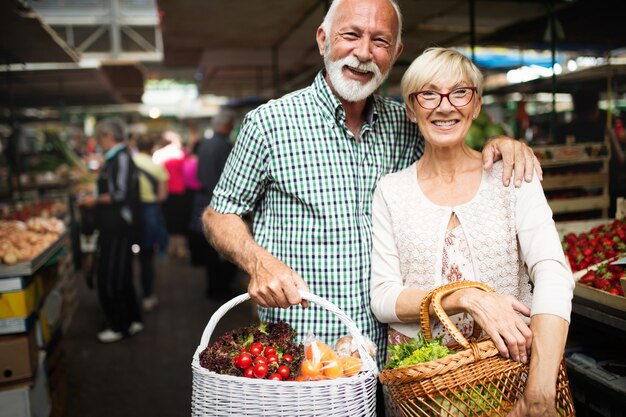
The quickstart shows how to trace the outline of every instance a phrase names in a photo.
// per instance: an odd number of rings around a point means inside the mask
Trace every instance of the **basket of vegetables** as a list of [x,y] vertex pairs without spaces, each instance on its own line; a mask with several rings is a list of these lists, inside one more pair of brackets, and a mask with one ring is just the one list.
[[262,323],[229,332],[210,344],[212,334],[217,324],[229,310],[251,298],[247,293],[237,296],[223,305],[213,314],[204,330],[199,344],[192,358],[192,416],[298,416],[374,416],[376,405],[376,388],[378,371],[367,342],[352,320],[340,309],[332,303],[313,294],[301,291],[301,296],[335,314],[346,327],[357,348],[360,359],[358,366],[337,375],[335,369],[329,367],[330,378],[302,378],[301,370],[315,371],[322,375],[322,364],[312,360],[312,352],[329,350],[325,344],[310,344],[306,347],[295,340],[295,330],[286,323]]
[[[389,393],[394,403],[404,416],[453,416],[457,417],[506,416],[524,390],[530,365],[502,357],[489,337],[478,338],[479,328],[469,340],[456,328],[441,306],[441,298],[461,288],[473,287],[486,291],[494,291],[488,286],[479,282],[461,281],[439,287],[427,294],[420,307],[421,333],[408,343],[393,346],[389,346],[389,360],[379,374],[379,379]],[[564,360],[558,373],[556,388],[556,410],[560,416],[575,416]],[[456,342],[449,346],[444,346],[439,338],[433,339],[431,335],[429,308],[431,304],[437,317]]]

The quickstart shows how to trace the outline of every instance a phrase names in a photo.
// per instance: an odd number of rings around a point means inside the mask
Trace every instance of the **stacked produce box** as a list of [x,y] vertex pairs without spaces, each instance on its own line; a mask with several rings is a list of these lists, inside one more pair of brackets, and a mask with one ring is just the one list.
[[575,295],[602,303],[626,312],[626,298],[624,298],[624,290],[626,286],[626,278],[624,278],[624,266],[615,262],[626,255],[626,218],[616,218],[616,219],[597,224],[581,232],[570,231],[563,234],[562,243],[576,280]]
[[67,209],[63,199],[2,207],[0,225],[0,416],[63,416],[66,392],[65,367],[63,363],[62,340],[63,330],[68,324],[75,305],[74,270],[69,235],[66,229],[65,213]]

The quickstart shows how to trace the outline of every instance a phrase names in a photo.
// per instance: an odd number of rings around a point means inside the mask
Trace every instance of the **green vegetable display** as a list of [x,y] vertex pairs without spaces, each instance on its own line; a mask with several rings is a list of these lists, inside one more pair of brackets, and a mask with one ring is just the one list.
[[392,345],[388,346],[389,358],[388,362],[385,364],[385,368],[390,369],[404,367],[434,360],[444,357],[454,352],[446,347],[441,340],[443,336],[441,337],[426,341],[422,333],[418,332],[417,337],[412,339],[407,343],[403,343],[396,345]]
[[471,126],[466,138],[466,144],[476,150],[481,150],[488,138],[499,135],[505,135],[506,133],[505,129],[499,124],[491,122],[489,117],[485,112],[481,112]]

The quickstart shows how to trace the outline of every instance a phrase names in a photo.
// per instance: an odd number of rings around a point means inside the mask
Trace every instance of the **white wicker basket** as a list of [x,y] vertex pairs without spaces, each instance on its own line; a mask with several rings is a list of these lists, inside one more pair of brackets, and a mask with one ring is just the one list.
[[334,304],[315,295],[301,291],[301,296],[308,301],[316,303],[336,315],[345,325],[358,345],[361,358],[365,358],[361,372],[355,376],[317,381],[276,381],[265,379],[256,379],[217,374],[202,367],[199,362],[199,356],[209,343],[211,335],[216,325],[226,312],[250,298],[247,293],[237,296],[220,307],[209,320],[192,360],[193,383],[192,392],[192,416],[292,416],[297,417],[312,416],[337,417],[360,416],[374,416],[376,407],[376,387],[378,370],[374,361],[367,352],[365,341],[360,331],[349,317]]

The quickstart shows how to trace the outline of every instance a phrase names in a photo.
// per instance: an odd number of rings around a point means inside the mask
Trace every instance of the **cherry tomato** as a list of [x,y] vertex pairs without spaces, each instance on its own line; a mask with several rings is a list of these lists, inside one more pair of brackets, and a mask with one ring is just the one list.
[[278,356],[275,354],[271,355],[269,355],[266,357],[267,361],[268,364],[273,363],[277,363],[278,361]]
[[254,360],[253,362],[255,365],[261,363],[267,365],[267,359],[263,356],[257,356]]
[[291,354],[287,353],[282,356],[282,360],[288,363],[291,363],[293,360],[293,356]]
[[280,375],[281,376],[283,380],[287,380],[290,376],[291,372],[290,368],[288,366],[282,365],[283,366],[279,366],[276,373]]
[[282,381],[284,379],[280,374],[276,373],[274,373],[268,377],[269,380],[273,380]]
[[237,366],[241,369],[245,369],[251,366],[252,364],[252,356],[248,353],[242,353],[237,357],[236,362],[237,362],[236,366]]
[[238,355],[233,358],[233,364],[236,368],[240,368],[239,363],[239,361],[240,355]]
[[264,354],[267,358],[268,357],[272,355],[276,355],[277,354],[276,349],[272,346],[267,346],[264,350]]
[[253,366],[253,373],[256,378],[261,379],[266,377],[268,373],[268,368],[266,364],[264,363],[258,363]]
[[250,348],[250,352],[253,356],[257,356],[260,355],[263,351],[263,347],[262,343],[258,342],[253,342]]
[[254,376],[253,369],[252,365],[244,370],[244,376],[248,378],[253,378]]

